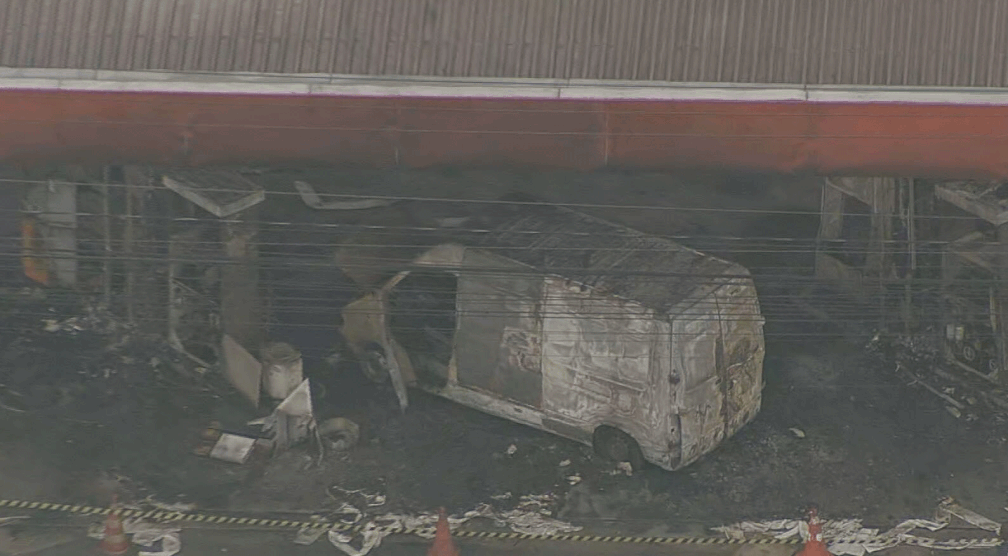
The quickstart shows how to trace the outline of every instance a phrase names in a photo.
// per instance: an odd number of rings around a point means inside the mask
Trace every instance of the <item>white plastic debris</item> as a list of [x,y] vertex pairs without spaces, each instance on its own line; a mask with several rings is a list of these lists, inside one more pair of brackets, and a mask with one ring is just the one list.
[[295,537],[294,543],[299,545],[306,546],[314,544],[321,536],[327,532],[327,529],[323,527],[317,527],[313,528],[305,528],[298,531]]
[[[348,504],[343,504],[336,512],[350,518],[341,520],[344,524],[361,526],[361,533],[350,535],[334,530],[327,531],[330,542],[348,556],[364,556],[380,544],[384,537],[397,531],[409,530],[416,536],[426,539],[434,538],[438,515],[432,512],[415,515],[389,514],[364,517],[364,513]],[[474,518],[484,518],[492,520],[498,527],[506,527],[515,532],[529,534],[559,534],[580,531],[581,527],[552,518],[552,507],[555,501],[554,494],[521,496],[514,510],[500,512],[488,504],[481,504],[460,516],[448,516],[448,524],[454,529]],[[298,532],[295,544],[311,544],[321,536],[321,532],[309,527]],[[492,497],[501,500],[509,499],[513,496],[510,492]],[[332,488],[351,493],[360,491],[347,491],[334,487]]]
[[174,503],[167,503],[158,501],[150,497],[146,498],[143,503],[149,505],[159,510],[175,512],[190,512],[196,509],[196,504],[192,503],[184,503],[180,502]]
[[571,464],[571,460],[569,459],[565,459],[559,463],[559,467],[566,467],[570,465]]
[[518,449],[516,445],[515,444],[511,444],[507,449],[506,453],[510,456],[514,455],[517,451]]
[[394,201],[386,199],[374,198],[333,200],[325,201],[322,198],[311,185],[303,181],[295,181],[294,186],[304,203],[309,207],[318,210],[362,210],[383,207],[391,205]]
[[[969,548],[991,548],[999,545],[1000,541],[993,538],[945,541],[911,534],[913,530],[922,529],[935,532],[948,526],[950,516],[955,515],[981,529],[994,530],[995,522],[950,502],[945,502],[938,508],[938,520],[911,519],[903,522],[888,531],[880,533],[878,529],[863,527],[859,519],[831,520],[823,522],[823,536],[826,540],[829,552],[836,556],[862,556],[904,544],[909,544],[937,550],[961,550]],[[795,520],[778,520],[762,522],[745,522],[713,529],[735,540],[764,537],[770,537],[781,540],[797,537],[807,541],[808,535],[807,522]]]
[[347,524],[357,524],[364,516],[363,512],[348,503],[343,503],[340,507],[336,509],[334,513],[340,515],[340,521]]
[[940,504],[936,513],[939,519],[947,521],[950,516],[954,516],[980,529],[995,533],[1000,532],[1001,524],[994,521],[971,510],[964,508],[951,499],[946,499]]
[[619,462],[616,467],[617,472],[621,472],[627,476],[631,476],[633,473],[633,465],[629,462],[625,461],[623,462]]
[[581,482],[582,478],[579,474],[573,474],[575,475],[568,476],[567,479],[568,483],[573,486]]
[[494,518],[497,526],[505,526],[518,533],[544,535],[569,533],[580,531],[581,527],[551,518],[552,512],[549,507],[554,501],[554,497],[550,495],[527,495],[521,497],[518,505],[515,509],[497,514]]
[[798,428],[789,428],[789,431],[796,437],[800,439],[802,439],[806,437],[806,435],[804,431]]
[[331,497],[336,498],[332,495],[332,491],[339,492],[344,499],[351,499],[358,497],[362,500],[367,507],[378,507],[384,505],[388,499],[384,494],[376,493],[372,494],[360,489],[353,490],[345,489],[337,485],[331,485],[329,489]]
[[162,533],[154,532],[145,532],[133,534],[132,542],[141,547],[138,552],[142,556],[173,556],[181,551],[181,542],[179,532],[166,532]]
[[509,491],[504,493],[491,496],[491,499],[501,501],[511,499],[512,495],[513,494]]
[[[140,554],[146,556],[172,556],[181,551],[180,528],[170,524],[153,523],[137,519],[125,519],[123,523],[123,532],[131,537],[131,542],[140,547]],[[104,522],[99,522],[92,525],[88,531],[88,537],[97,540],[104,539]]]
[[362,542],[360,548],[355,548],[351,543],[353,539],[335,531],[329,531],[328,536],[331,543],[337,548],[349,556],[363,556],[379,545],[386,534],[378,531],[366,531],[362,532]]

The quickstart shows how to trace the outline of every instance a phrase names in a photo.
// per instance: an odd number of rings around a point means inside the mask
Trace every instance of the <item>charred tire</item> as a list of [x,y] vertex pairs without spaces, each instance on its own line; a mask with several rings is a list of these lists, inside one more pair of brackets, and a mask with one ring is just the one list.
[[389,365],[387,357],[383,348],[376,343],[369,343],[364,349],[361,358],[361,368],[367,378],[373,382],[380,384],[387,382],[390,378]]
[[354,422],[348,419],[340,417],[329,419],[319,424],[318,429],[319,435],[329,441],[331,448],[342,451],[351,449],[358,444],[360,437],[360,427]]
[[645,460],[639,445],[630,435],[616,428],[608,426],[599,426],[593,434],[593,448],[596,454],[606,459],[617,463],[625,461],[629,462],[635,473],[644,468]]
[[961,356],[966,363],[972,363],[976,361],[978,354],[977,349],[973,346],[968,344],[964,344],[961,349]]

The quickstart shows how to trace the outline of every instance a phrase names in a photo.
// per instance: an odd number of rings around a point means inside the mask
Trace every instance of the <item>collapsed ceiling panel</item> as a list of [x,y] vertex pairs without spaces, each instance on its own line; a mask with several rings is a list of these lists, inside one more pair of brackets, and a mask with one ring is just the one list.
[[220,218],[226,218],[258,204],[265,200],[265,189],[236,171],[174,169],[163,173],[162,181],[163,185],[193,203]]

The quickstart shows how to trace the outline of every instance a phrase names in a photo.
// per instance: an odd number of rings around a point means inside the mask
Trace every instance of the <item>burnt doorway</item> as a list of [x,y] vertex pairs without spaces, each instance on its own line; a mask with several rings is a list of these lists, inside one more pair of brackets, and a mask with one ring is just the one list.
[[418,380],[424,385],[442,388],[449,380],[449,367],[453,354],[457,315],[457,293],[458,281],[455,275],[441,271],[416,271],[403,278],[389,294],[390,329],[395,339],[408,353]]

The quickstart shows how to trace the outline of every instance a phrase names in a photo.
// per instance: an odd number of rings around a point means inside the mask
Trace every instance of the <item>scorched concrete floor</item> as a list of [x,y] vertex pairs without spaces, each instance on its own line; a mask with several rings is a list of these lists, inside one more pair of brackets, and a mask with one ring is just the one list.
[[[329,455],[316,467],[310,454],[298,449],[263,465],[236,466],[195,457],[191,451],[201,428],[214,419],[237,423],[254,416],[225,392],[126,380],[106,406],[84,414],[35,415],[6,412],[0,422],[0,498],[104,503],[114,491],[127,498],[150,496],[168,502],[183,500],[204,508],[237,511],[330,512],[348,499],[331,487],[385,494],[388,501],[374,512],[419,512],[445,505],[452,512],[467,511],[484,502],[505,510],[525,494],[554,494],[554,515],[594,532],[627,535],[700,534],[711,526],[740,520],[798,516],[809,502],[817,503],[825,517],[862,517],[868,525],[886,526],[906,517],[929,517],[942,496],[954,496],[964,505],[1000,522],[1008,493],[1008,453],[1003,426],[997,423],[965,423],[949,415],[930,395],[908,388],[889,367],[798,311],[787,300],[793,288],[779,280],[762,280],[760,294],[769,323],[763,409],[757,420],[699,463],[674,474],[651,467],[631,477],[613,474],[612,464],[598,461],[583,446],[417,393],[407,414],[399,414],[391,394],[361,381],[354,373],[332,372],[309,362],[309,374],[325,377],[326,397],[319,409],[323,416],[344,415],[362,424],[362,443],[349,453]],[[667,225],[705,233],[765,236],[800,225],[802,234],[814,233],[815,217],[735,219],[720,232],[711,222],[679,216]],[[99,337],[41,338],[46,356],[29,361],[38,368],[79,370],[88,356],[104,351]],[[50,298],[6,320],[5,345],[11,345],[19,327],[37,331],[41,325],[33,315],[54,305]],[[767,268],[789,264],[800,274],[807,254],[761,257],[743,253],[738,256],[746,265],[762,260]],[[620,220],[657,233],[664,219],[633,211]],[[150,345],[120,354],[132,370],[151,362]],[[640,185],[640,204],[674,204],[676,200],[652,194],[657,185]],[[276,546],[285,552],[299,550],[282,540]],[[620,197],[613,187],[602,200]],[[601,546],[604,553],[631,553]],[[786,194],[775,203],[789,207]]]

